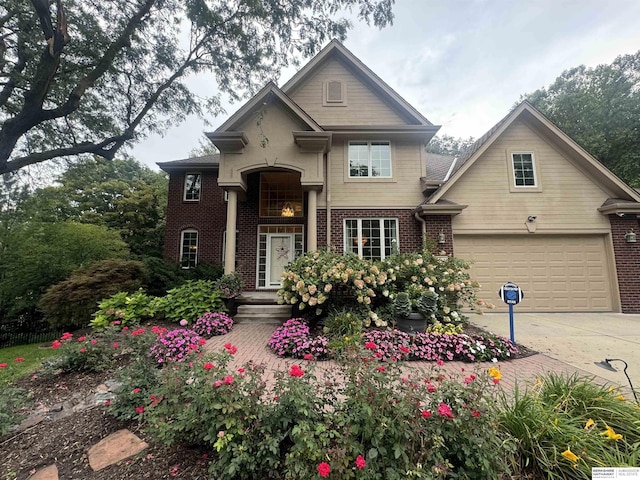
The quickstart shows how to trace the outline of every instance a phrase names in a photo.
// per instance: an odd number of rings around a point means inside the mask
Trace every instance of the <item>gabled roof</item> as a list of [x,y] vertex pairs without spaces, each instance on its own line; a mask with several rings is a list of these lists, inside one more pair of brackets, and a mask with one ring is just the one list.
[[616,197],[624,197],[635,202],[640,202],[640,194],[625,183],[573,140],[530,103],[525,100],[516,107],[473,144],[458,158],[447,182],[429,198],[429,203],[435,203],[442,199],[446,193],[469,169],[496,140],[503,132],[519,118],[523,118],[539,127],[573,153],[572,157],[578,162],[582,170],[594,176],[611,191],[616,193]]
[[363,63],[340,42],[334,39],[313,58],[287,82],[283,85],[282,90],[289,95],[306,82],[308,78],[314,74],[317,70],[331,58],[339,58],[382,97],[389,103],[418,125],[434,126],[431,122],[405,100],[370,69]]
[[455,157],[447,155],[426,152],[426,174],[423,178],[425,183],[431,184],[442,183],[444,182],[450,169]]
[[[213,134],[217,133],[237,130],[242,123],[244,123],[249,116],[254,114],[260,107],[264,103],[275,98],[295,117],[308,126],[311,131],[323,131],[323,129],[301,108],[278,87],[274,82],[271,81],[230,117],[221,126],[217,128]],[[212,132],[208,132],[206,136],[211,136]]]
[[167,172],[178,169],[199,168],[218,168],[219,164],[219,154],[210,154],[212,155],[207,155],[188,158],[165,162],[156,162],[160,169]]

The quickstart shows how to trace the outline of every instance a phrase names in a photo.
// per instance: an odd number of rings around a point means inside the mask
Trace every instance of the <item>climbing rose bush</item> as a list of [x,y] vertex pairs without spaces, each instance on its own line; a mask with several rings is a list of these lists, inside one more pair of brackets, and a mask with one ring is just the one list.
[[168,331],[158,337],[156,341],[150,349],[150,356],[155,359],[158,363],[177,362],[183,362],[194,354],[199,353],[200,347],[206,343],[206,340],[198,335],[195,331],[182,328]]
[[231,317],[225,313],[219,312],[206,312],[196,321],[192,328],[197,334],[208,339],[213,336],[224,335],[230,332],[233,327],[233,321]]

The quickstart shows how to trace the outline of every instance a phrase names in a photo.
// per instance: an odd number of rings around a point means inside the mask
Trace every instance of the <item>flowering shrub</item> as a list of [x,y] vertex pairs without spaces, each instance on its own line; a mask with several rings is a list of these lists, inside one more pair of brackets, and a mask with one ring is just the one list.
[[307,355],[311,355],[315,358],[322,358],[326,356],[328,339],[322,336],[313,337],[310,332],[307,322],[301,318],[293,318],[288,320],[281,326],[276,329],[269,340],[268,345],[276,354],[283,356],[290,356],[296,358],[303,358]]
[[216,288],[220,291],[222,297],[227,299],[234,298],[239,295],[244,287],[244,283],[240,275],[234,272],[234,273],[225,274],[220,277],[215,283]]
[[225,313],[217,312],[207,312],[197,320],[193,326],[193,330],[202,337],[207,338],[219,335],[224,335],[230,332],[233,326],[233,321],[231,317]]
[[169,331],[159,336],[156,341],[150,349],[150,356],[155,359],[158,363],[175,362],[183,362],[189,358],[195,353],[198,353],[200,348],[206,341],[192,330],[182,328]]

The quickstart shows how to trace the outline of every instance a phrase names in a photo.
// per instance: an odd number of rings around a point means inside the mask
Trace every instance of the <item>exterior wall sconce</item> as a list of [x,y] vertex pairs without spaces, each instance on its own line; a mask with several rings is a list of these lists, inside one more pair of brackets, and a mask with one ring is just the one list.
[[439,245],[440,244],[444,244],[446,243],[446,239],[445,234],[441,231],[438,235],[437,240]]
[[293,217],[295,214],[294,210],[290,202],[285,202],[282,208],[281,212],[281,216],[284,217]]
[[636,243],[637,241],[637,236],[634,232],[632,228],[630,231],[626,233],[624,237],[627,244],[628,243]]

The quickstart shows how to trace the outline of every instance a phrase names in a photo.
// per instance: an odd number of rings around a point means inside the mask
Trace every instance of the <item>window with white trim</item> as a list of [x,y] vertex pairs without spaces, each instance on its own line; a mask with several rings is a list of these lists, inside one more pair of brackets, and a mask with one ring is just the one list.
[[349,178],[363,178],[372,177],[389,178],[392,176],[391,165],[391,151],[390,142],[386,141],[351,141],[348,146]]
[[398,251],[398,226],[397,219],[373,218],[366,218],[362,219],[346,219],[344,229],[345,251],[355,253],[362,258],[372,260],[382,260]]
[[181,266],[183,269],[187,269],[195,267],[198,261],[197,253],[198,247],[198,232],[195,230],[190,229],[181,231],[181,245],[180,250],[181,254],[180,259]]
[[201,173],[185,173],[184,191],[184,195],[183,197],[185,201],[199,201],[201,193]]
[[533,154],[532,153],[518,152],[516,153],[512,153],[512,159],[514,182],[515,187],[537,187]]

